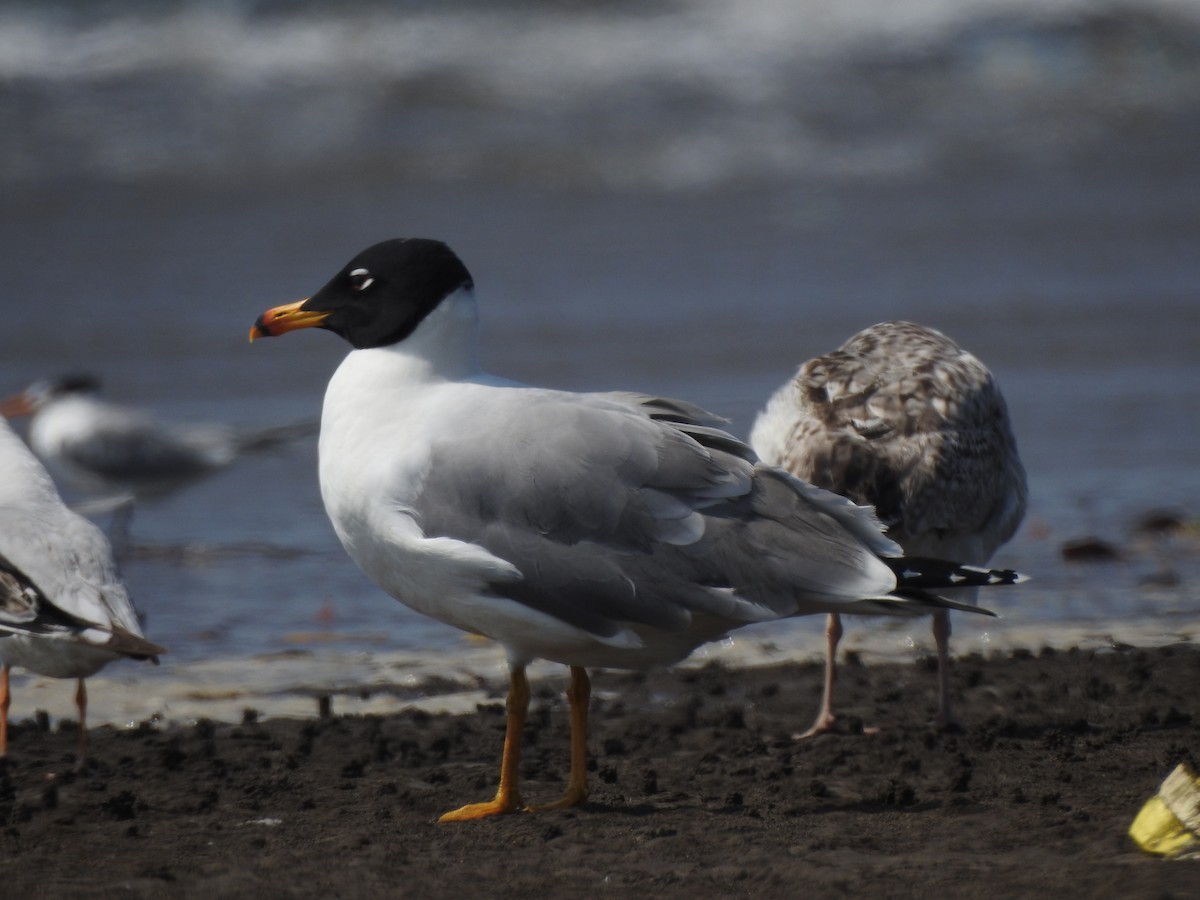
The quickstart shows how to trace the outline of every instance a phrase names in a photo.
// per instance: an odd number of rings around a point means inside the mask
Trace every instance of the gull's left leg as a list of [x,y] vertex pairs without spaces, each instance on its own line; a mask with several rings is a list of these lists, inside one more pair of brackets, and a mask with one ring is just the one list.
[[79,715],[79,765],[83,763],[88,753],[88,737],[86,721],[87,699],[87,693],[84,678],[78,678],[75,699]]
[[506,813],[516,812],[524,808],[519,793],[519,764],[522,735],[527,716],[530,694],[529,686],[524,665],[512,665],[510,669],[510,688],[506,703],[507,720],[499,786],[494,800],[464,806],[441,816],[438,822],[468,821]]
[[588,750],[587,745],[588,716],[590,697],[590,679],[585,668],[578,666],[570,666],[571,678],[567,693],[570,710],[571,740],[571,759],[569,780],[564,796],[556,802],[531,809],[532,813],[567,808],[583,803],[588,798],[587,773]]
[[793,740],[803,740],[816,735],[833,731],[837,717],[833,711],[833,695],[836,682],[836,659],[837,649],[844,632],[840,616],[834,612],[827,616],[825,673],[822,700],[815,722],[805,732],[793,735]]
[[950,665],[949,648],[949,639],[952,632],[948,610],[941,610],[933,614],[932,633],[935,641],[938,663],[938,684],[939,704],[934,723],[938,728],[961,728],[960,723],[953,711],[950,695],[949,672]]
[[7,756],[7,744],[8,716],[11,700],[9,683],[11,666],[5,664],[0,671],[0,758]]

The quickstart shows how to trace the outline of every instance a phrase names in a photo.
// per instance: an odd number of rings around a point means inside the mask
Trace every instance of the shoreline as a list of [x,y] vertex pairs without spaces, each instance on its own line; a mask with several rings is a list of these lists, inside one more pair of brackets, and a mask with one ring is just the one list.
[[[274,652],[172,663],[168,655],[161,666],[119,662],[88,679],[89,725],[133,728],[142,722],[188,725],[200,720],[239,723],[248,708],[260,719],[316,716],[323,698],[335,715],[393,715],[412,708],[429,713],[465,713],[502,695],[508,684],[503,650],[487,641],[464,635],[458,647],[427,652],[402,649],[369,651],[316,640]],[[1147,620],[1112,623],[1100,630],[1086,622],[1036,622],[958,616],[950,648],[955,661],[1004,659],[1012,655],[1056,651],[1120,652],[1178,646],[1200,647],[1200,616],[1181,613]],[[786,665],[819,665],[824,658],[823,615],[740,630],[726,640],[705,645],[670,669],[648,672],[687,671],[718,663],[732,671]],[[872,619],[848,624],[839,657],[856,665],[928,666],[933,650],[926,619]],[[52,722],[76,719],[73,681],[35,676],[14,668],[11,718],[14,722],[44,714]],[[565,666],[539,659],[528,668],[533,685],[565,679]]]
[[[839,687],[845,724],[880,725],[878,735],[839,733],[795,743],[789,735],[808,725],[820,691],[821,666],[812,662],[731,670],[718,662],[644,675],[606,672],[596,676],[590,741],[590,800],[573,810],[442,826],[436,815],[494,791],[504,720],[500,696],[461,716],[409,709],[396,714],[243,720],[239,723],[93,728],[91,759],[80,773],[74,770],[75,730],[15,726],[7,762],[0,769],[0,816],[6,823],[0,874],[6,889],[28,897],[171,896],[454,896],[483,887],[496,897],[567,896],[607,889],[629,896],[795,896],[796,892],[910,897],[917,890],[955,896],[1189,896],[1200,887],[1200,866],[1142,855],[1125,835],[1134,816],[1174,765],[1200,748],[1200,647],[1181,645],[1155,649],[1038,651],[957,660],[952,679],[965,732],[939,733],[925,724],[934,707],[934,674],[909,664],[845,665]],[[543,803],[561,793],[567,764],[567,718],[559,680],[535,685],[522,762],[524,797]]]

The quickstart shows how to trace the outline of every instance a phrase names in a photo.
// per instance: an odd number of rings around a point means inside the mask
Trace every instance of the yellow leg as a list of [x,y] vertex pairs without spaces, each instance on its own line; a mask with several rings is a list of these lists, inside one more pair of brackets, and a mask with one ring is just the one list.
[[590,680],[585,667],[570,666],[571,679],[567,694],[570,707],[571,737],[571,766],[567,789],[560,801],[530,809],[537,812],[568,808],[584,802],[588,798],[587,775],[587,762],[588,758],[587,741],[588,717],[590,697]]
[[80,677],[77,681],[77,689],[75,699],[79,714],[79,764],[86,759],[88,751],[88,739],[86,721],[87,699],[87,693],[84,679]]
[[4,665],[0,674],[0,758],[7,756],[8,724],[8,715],[11,699],[9,686],[10,666]]
[[510,672],[510,689],[506,703],[507,720],[499,786],[495,798],[491,801],[467,805],[443,815],[438,822],[468,821],[500,814],[516,812],[524,808],[519,795],[519,765],[522,734],[526,720],[530,696],[530,692],[524,666],[513,666]]

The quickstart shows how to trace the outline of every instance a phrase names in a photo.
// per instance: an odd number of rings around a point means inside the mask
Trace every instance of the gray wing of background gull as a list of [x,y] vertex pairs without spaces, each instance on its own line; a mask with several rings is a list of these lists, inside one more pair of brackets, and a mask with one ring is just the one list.
[[109,543],[99,528],[65,507],[48,476],[6,423],[0,423],[0,454],[6,471],[4,485],[0,492],[0,583],[5,589],[0,595],[0,632],[68,638],[111,651],[115,655],[151,656],[163,651],[141,637],[141,630],[125,587],[117,575]]
[[[629,624],[683,631],[698,617],[714,616],[714,633],[724,632],[731,624],[823,611],[884,612],[905,599],[887,596],[897,587],[893,571],[878,555],[899,555],[899,548],[883,534],[872,512],[761,464],[748,446],[716,426],[720,420],[689,404],[633,394],[566,394],[526,389],[511,395],[522,406],[519,417],[501,397],[465,436],[438,441],[420,493],[409,510],[427,537],[446,537],[477,544],[516,567],[523,577],[493,580],[488,589],[604,638],[619,636]],[[520,421],[538,423],[537,434],[518,430]]]
[[233,431],[219,426],[166,426],[138,411],[107,404],[103,417],[90,432],[65,437],[57,449],[64,464],[110,481],[137,484],[169,483],[194,477],[231,462],[238,453]]
[[242,433],[231,427],[215,424],[169,424],[158,421],[142,411],[106,404],[103,419],[87,434],[80,433],[62,441],[58,449],[68,464],[114,482],[171,484],[198,476],[231,463],[243,452],[267,450],[318,433],[319,423],[310,422],[268,427]]
[[159,420],[145,411],[106,401],[98,395],[99,380],[87,374],[36,382],[18,394],[0,401],[0,411],[9,416],[32,415],[29,437],[33,449],[59,477],[88,493],[162,495],[234,462],[242,452],[266,450],[317,433],[317,422],[268,427],[244,432],[216,423],[172,423]]
[[58,531],[45,517],[0,507],[0,582],[5,588],[0,594],[0,632],[53,636],[74,636],[89,644],[121,654],[145,657],[160,651],[139,637],[140,629],[126,591],[114,572],[107,541],[85,521],[58,523]]

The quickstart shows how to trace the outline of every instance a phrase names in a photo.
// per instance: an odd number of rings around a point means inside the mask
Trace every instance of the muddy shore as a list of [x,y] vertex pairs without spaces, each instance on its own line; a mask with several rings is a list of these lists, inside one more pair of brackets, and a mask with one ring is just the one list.
[[[94,729],[91,758],[76,772],[74,723],[49,728],[33,719],[15,722],[0,785],[0,885],[12,897],[345,897],[578,896],[601,891],[617,896],[1061,896],[1182,897],[1200,894],[1200,862],[1168,862],[1142,855],[1125,835],[1130,821],[1175,763],[1200,755],[1200,648],[1184,643],[1155,650],[1033,651],[957,660],[953,678],[966,731],[940,734],[925,724],[933,711],[935,676],[929,664],[845,666],[842,678],[846,732],[797,743],[789,736],[811,720],[820,691],[820,667],[811,663],[735,671],[719,666],[650,674],[598,673],[593,701],[591,799],[575,810],[438,826],[436,816],[465,802],[486,799],[494,790],[504,719],[500,683],[493,702],[461,717],[414,711],[388,716],[261,720],[249,709],[241,723]],[[564,679],[536,681],[523,762],[525,799],[544,802],[559,796],[568,764]],[[882,729],[873,737],[857,733],[864,723]]]

